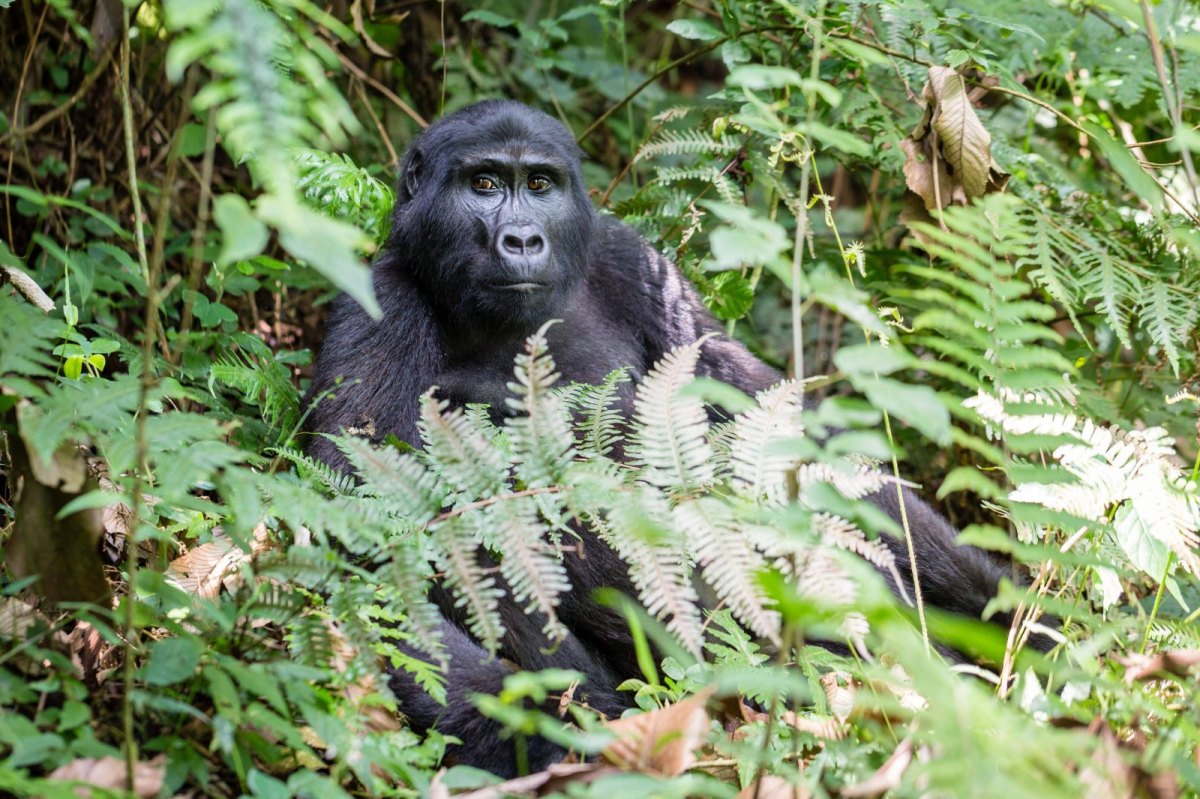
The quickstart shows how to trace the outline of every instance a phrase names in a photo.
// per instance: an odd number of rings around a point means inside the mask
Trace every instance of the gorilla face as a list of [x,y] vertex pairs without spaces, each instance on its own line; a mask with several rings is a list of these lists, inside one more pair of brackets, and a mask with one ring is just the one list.
[[490,100],[446,117],[421,134],[409,149],[402,169],[390,242],[408,251],[397,252],[446,323],[455,328],[488,331],[537,325],[563,306],[584,275],[595,219],[581,176],[578,148],[569,133],[557,120],[516,103]]

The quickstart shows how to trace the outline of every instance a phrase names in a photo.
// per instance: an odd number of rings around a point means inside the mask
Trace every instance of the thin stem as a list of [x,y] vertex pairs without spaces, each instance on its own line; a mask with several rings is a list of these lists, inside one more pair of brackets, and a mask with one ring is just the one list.
[[135,471],[133,476],[130,521],[126,538],[126,594],[124,600],[124,645],[122,714],[123,746],[125,758],[125,787],[132,795],[138,754],[134,725],[133,700],[135,664],[135,654],[138,647],[138,631],[135,605],[138,574],[138,550],[137,538],[144,504],[143,480],[148,468],[147,408],[150,391],[154,384],[153,360],[160,296],[157,290],[158,275],[161,270],[161,257],[152,266],[147,256],[144,234],[145,219],[138,186],[135,161],[135,138],[130,87],[129,9],[123,12],[123,40],[121,44],[120,90],[126,154],[133,211],[138,258],[147,286],[146,314],[143,332],[141,376],[135,427]]
[[1165,567],[1157,590],[1151,613],[1147,622],[1140,649],[1140,654],[1145,654],[1149,641],[1152,630],[1152,626],[1156,619],[1164,593],[1165,588],[1173,563],[1174,551],[1168,551]]
[[[1177,102],[1166,73],[1162,46],[1151,10],[1146,0],[1140,1],[1145,27],[1145,33],[1148,40],[1156,72],[1163,95],[1163,100],[1173,127],[1177,129],[1182,125],[1181,105]],[[1179,150],[1191,189],[1196,209],[1200,210],[1200,187],[1189,147],[1181,146]]]

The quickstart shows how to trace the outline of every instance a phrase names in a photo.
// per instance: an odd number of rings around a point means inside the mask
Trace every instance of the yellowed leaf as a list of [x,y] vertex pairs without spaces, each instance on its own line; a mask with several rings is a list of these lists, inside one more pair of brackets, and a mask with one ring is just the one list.
[[[125,762],[119,758],[107,757],[96,759],[79,759],[60,767],[49,775],[50,780],[85,783],[75,788],[75,793],[81,797],[91,797],[96,795],[93,789],[105,791],[124,791],[126,782]],[[158,795],[163,785],[165,773],[165,757],[160,755],[153,759],[135,764],[134,773],[134,795],[140,799],[149,799]]]
[[956,70],[946,67],[934,66],[929,68],[929,81],[925,88],[925,97],[936,103],[937,109],[933,116],[933,127],[939,136],[941,149],[956,179],[964,187],[968,198],[984,195],[987,186],[991,162],[990,147],[990,135],[979,119],[969,98],[965,80]]
[[629,770],[646,771],[668,776],[675,776],[687,770],[696,762],[695,751],[702,743],[709,726],[706,703],[714,690],[710,688],[678,703],[650,712],[608,722],[606,726],[621,737],[604,750],[603,756],[612,763]]
[[904,772],[913,761],[914,747],[911,739],[905,739],[885,762],[867,779],[857,784],[843,788],[840,795],[852,799],[882,796],[886,792],[899,787]]
[[[243,563],[266,548],[268,533],[264,524],[260,524],[255,529],[250,552],[244,552],[233,540],[214,529],[214,540],[194,548],[168,564],[167,574],[182,590],[202,598],[215,599],[226,577],[232,574]],[[227,587],[231,590],[236,589],[238,581],[235,577]]]
[[766,775],[748,785],[737,794],[737,799],[808,799],[812,795],[807,789],[800,785],[794,785],[782,777],[775,775]]

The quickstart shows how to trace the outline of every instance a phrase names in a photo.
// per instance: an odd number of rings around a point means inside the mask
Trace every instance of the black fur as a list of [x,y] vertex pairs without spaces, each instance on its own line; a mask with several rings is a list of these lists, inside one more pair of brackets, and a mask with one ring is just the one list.
[[[588,200],[574,140],[557,120],[515,102],[485,101],[442,119],[414,140],[402,165],[392,234],[373,267],[374,286],[384,317],[375,323],[347,296],[336,300],[310,396],[317,396],[346,377],[334,398],[319,401],[310,419],[309,431],[369,430],[379,439],[391,433],[417,446],[418,398],[433,384],[452,403],[485,402],[504,410],[513,359],[526,337],[550,317],[564,320],[549,330],[549,344],[564,381],[599,382],[614,368],[631,366],[635,377],[645,373],[667,350],[716,332],[704,346],[699,371],[752,394],[777,382],[781,376],[728,336],[704,308],[692,285],[629,227],[597,214]],[[572,635],[549,654],[537,620],[511,605],[503,609],[506,634],[500,654],[519,668],[572,667],[589,675],[579,695],[603,713],[616,714],[629,703],[614,687],[637,672],[624,620],[590,601],[593,589],[608,586],[636,595],[619,558],[584,530],[583,557],[566,556],[573,589],[563,598],[560,615]],[[465,698],[473,692],[496,693],[510,666],[492,658],[464,632],[452,601],[439,590],[434,593],[446,616],[443,633],[451,657],[449,706],[436,705],[404,672],[394,673],[390,685],[415,729],[435,727],[462,740],[458,760],[508,776],[516,764],[513,744],[498,737],[496,725],[479,715]],[[955,529],[919,499],[908,493],[905,503],[926,602],[978,618],[1006,571],[982,552],[954,544]],[[313,436],[308,451],[333,466],[348,468],[342,454],[325,437]],[[542,241],[533,259],[522,247],[504,246],[502,232],[514,227]],[[559,752],[540,738],[530,743],[529,766],[540,769]],[[911,575],[905,542],[887,537],[905,581]],[[872,499],[894,519],[900,518],[895,490],[886,490]],[[495,288],[493,284],[525,279],[531,273],[543,287],[535,290]],[[492,177],[502,190],[480,192],[471,184],[481,173]],[[546,191],[527,189],[533,174],[547,173],[553,185]]]

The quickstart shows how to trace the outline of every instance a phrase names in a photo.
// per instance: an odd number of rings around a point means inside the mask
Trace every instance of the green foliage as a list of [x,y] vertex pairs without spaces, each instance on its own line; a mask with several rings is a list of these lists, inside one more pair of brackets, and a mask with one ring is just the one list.
[[[438,700],[446,697],[440,614],[427,593],[434,578],[449,586],[474,636],[494,650],[505,633],[496,607],[508,595],[556,641],[579,524],[589,527],[628,564],[638,597],[614,601],[633,629],[641,675],[625,684],[643,713],[706,690],[754,701],[735,716],[699,724],[704,766],[674,777],[626,772],[569,784],[571,795],[731,795],[772,774],[817,797],[886,784],[889,796],[1114,796],[1174,778],[1184,796],[1200,792],[1196,669],[1200,510],[1195,433],[1200,278],[1194,109],[1200,69],[1193,10],[1178,0],[1144,4],[818,0],[662,4],[492,2],[487,6],[350,3],[345,19],[301,0],[144,3],[131,8],[127,38],[111,3],[14,3],[0,19],[8,53],[0,73],[16,91],[0,114],[0,231],[0,794],[73,797],[55,769],[132,754],[163,777],[162,796],[416,796],[480,784],[456,768],[432,783],[445,741],[404,730],[383,684],[383,667],[405,669]],[[305,374],[335,288],[374,308],[364,257],[387,239],[393,197],[385,167],[424,121],[488,95],[521,98],[556,114],[578,135],[597,200],[677,262],[727,329],[768,362],[820,378],[744,399],[693,377],[696,348],[678,350],[635,386],[619,371],[597,386],[561,386],[541,335],[516,359],[509,417],[424,402],[423,453],[353,437],[338,439],[358,479],[304,456]],[[972,542],[1013,558],[1017,578],[992,604],[1017,618],[1010,634],[892,601],[873,572],[898,568],[875,534],[896,532],[862,496],[919,480]],[[513,674],[500,696],[477,701],[517,741],[537,733],[593,755],[613,739],[589,710],[563,701],[574,729],[548,713],[577,675]],[[118,606],[35,602],[45,583],[15,571],[24,529],[53,544],[79,526],[116,591]],[[980,123],[991,150],[972,164],[969,204],[950,174],[933,208],[912,179],[984,154],[955,139],[951,117]],[[950,667],[921,640],[922,631],[988,661],[986,669]],[[949,66],[961,92],[931,111],[930,69]],[[916,128],[945,139],[936,158],[909,157]],[[984,168],[1011,173],[1003,192],[977,190]],[[1047,658],[1027,655],[1030,634],[1056,642]],[[850,658],[802,644],[802,639],[845,642]],[[716,403],[730,418],[713,425],[705,406]],[[16,475],[27,451],[34,482]]]

